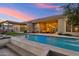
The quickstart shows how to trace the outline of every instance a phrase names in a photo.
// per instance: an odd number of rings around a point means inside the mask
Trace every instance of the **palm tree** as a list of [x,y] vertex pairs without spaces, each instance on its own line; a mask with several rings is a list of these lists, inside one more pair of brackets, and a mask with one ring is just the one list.
[[69,24],[74,25],[74,26],[79,25],[79,4],[77,2],[76,4],[72,3],[70,4],[68,4],[64,6],[64,13],[67,17],[68,21]]

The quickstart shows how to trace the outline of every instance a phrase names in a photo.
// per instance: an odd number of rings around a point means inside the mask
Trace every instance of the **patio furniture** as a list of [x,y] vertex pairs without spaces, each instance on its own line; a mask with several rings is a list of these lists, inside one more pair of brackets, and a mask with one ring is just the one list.
[[0,40],[5,39],[11,38],[12,37],[8,37],[10,36],[0,34]]

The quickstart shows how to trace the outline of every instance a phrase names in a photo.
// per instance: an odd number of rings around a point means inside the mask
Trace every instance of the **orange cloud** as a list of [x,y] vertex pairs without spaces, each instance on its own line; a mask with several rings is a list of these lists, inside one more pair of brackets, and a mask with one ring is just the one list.
[[50,9],[55,8],[61,8],[61,6],[50,5],[50,3],[39,3],[34,5],[38,6],[36,7],[42,8],[46,8]]
[[23,20],[24,21],[29,21],[34,19],[35,17],[36,16],[25,14],[24,14],[18,11],[12,9],[6,8],[0,8],[0,13],[12,16]]

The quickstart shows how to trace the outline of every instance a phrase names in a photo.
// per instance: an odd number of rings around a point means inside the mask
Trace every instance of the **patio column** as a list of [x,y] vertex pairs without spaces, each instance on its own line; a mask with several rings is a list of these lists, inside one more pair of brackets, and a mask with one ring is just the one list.
[[17,26],[17,31],[18,33],[22,31],[20,31],[20,26]]
[[29,32],[32,33],[33,29],[33,24],[31,23],[27,23],[27,25],[29,29],[27,30],[28,34]]
[[58,19],[58,33],[65,33],[66,31],[66,19]]
[[40,33],[40,27],[39,23],[35,23],[34,26],[34,30],[36,33]]
[[9,23],[7,21],[7,31],[11,30],[9,28]]

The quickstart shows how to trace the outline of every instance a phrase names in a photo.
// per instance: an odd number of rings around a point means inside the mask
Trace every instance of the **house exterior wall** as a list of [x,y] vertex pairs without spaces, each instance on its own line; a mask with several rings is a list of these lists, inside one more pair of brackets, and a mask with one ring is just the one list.
[[0,29],[7,31],[11,32],[9,31],[19,32],[17,33],[21,32],[25,32],[23,31],[26,30],[26,25],[24,24],[13,24],[6,22],[5,22],[1,24]]
[[75,36],[79,36],[79,32],[65,32],[65,34],[70,34]]
[[33,28],[33,24],[31,23],[27,23],[27,28],[28,26],[27,32],[30,33],[28,32],[32,33],[34,29]]
[[[65,18],[60,18],[62,19],[58,19],[58,33],[67,34],[71,34],[77,36],[79,36],[79,32],[74,32],[70,31],[72,32],[68,32],[65,30],[69,27],[66,27],[67,25],[66,21],[68,20]],[[31,33],[32,31],[33,33],[33,29],[34,30],[39,33],[41,29],[40,30],[39,24],[36,23],[34,26],[33,23],[31,23],[31,22],[26,24],[30,27],[32,27],[28,30],[26,31]],[[35,27],[35,25],[36,25],[36,26]],[[39,27],[39,28],[38,29],[38,27]]]
[[13,28],[14,32],[19,32],[17,33],[24,32],[27,28],[27,26],[25,25],[14,25]]
[[[70,34],[75,36],[79,36],[79,32],[74,32],[70,31],[72,32],[67,32],[66,29],[67,28],[66,25],[67,24],[66,21],[68,19],[59,19],[58,22],[58,33],[66,34]],[[71,29],[72,29],[72,28],[71,27]]]
[[0,29],[4,30],[7,31],[5,30],[9,31],[13,29],[13,25],[6,22],[4,23],[2,23]]

